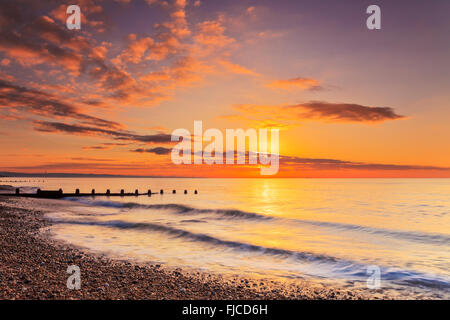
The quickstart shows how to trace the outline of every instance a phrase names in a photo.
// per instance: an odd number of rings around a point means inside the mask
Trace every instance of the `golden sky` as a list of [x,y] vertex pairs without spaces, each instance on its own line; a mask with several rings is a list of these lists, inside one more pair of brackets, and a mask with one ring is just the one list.
[[[13,1],[7,0],[0,3],[0,144],[2,152],[0,171],[37,173],[60,172],[135,175],[225,177],[259,177],[259,165],[174,165],[170,160],[171,132],[181,127],[193,131],[194,120],[202,120],[204,129],[213,128],[280,128],[280,169],[276,177],[450,177],[450,62],[449,21],[450,3],[446,1],[377,1],[382,13],[382,30],[368,30],[365,22],[367,18],[365,1],[315,1],[147,0]],[[69,4],[78,4],[82,13],[81,30],[68,30],[66,9]]]

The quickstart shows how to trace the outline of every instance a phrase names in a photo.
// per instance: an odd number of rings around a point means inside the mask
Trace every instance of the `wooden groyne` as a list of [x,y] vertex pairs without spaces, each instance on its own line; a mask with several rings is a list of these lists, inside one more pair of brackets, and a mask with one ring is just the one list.
[[[119,193],[111,193],[109,188],[105,193],[96,193],[95,189],[92,189],[90,193],[81,193],[79,189],[76,189],[74,193],[64,193],[62,189],[56,190],[44,190],[38,189],[36,193],[21,193],[20,188],[16,188],[15,193],[4,193],[0,194],[0,196],[20,197],[39,198],[55,199],[59,199],[67,197],[88,197],[103,196],[110,197],[141,196],[150,196],[158,192],[152,192],[150,188],[146,193],[140,193],[138,189],[133,192],[125,192],[123,188]],[[164,190],[162,188],[159,193],[159,194],[164,195]],[[198,190],[194,190],[194,194],[198,194]],[[187,190],[184,190],[184,194],[188,194]],[[177,190],[173,190],[172,193],[175,194]]]

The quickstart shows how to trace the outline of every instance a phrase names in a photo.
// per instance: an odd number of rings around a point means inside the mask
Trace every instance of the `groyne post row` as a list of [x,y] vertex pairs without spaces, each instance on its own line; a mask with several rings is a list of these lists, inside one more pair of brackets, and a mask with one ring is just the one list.
[[[44,190],[38,189],[36,193],[21,193],[20,188],[16,188],[14,194],[10,193],[0,194],[0,196],[15,196],[24,197],[47,198],[55,198],[72,197],[95,196],[122,196],[120,197],[129,196],[138,196],[145,195],[150,196],[153,194],[157,194],[157,192],[152,192],[150,188],[146,193],[140,193],[137,188],[133,193],[126,193],[124,189],[121,189],[120,193],[111,193],[110,189],[107,189],[105,193],[96,193],[95,189],[92,189],[90,193],[81,193],[80,189],[76,188],[75,193],[64,193],[62,189],[56,190]],[[165,190],[161,189],[159,194],[163,195]],[[176,194],[176,189],[172,190],[172,194]],[[184,189],[184,194],[188,194],[188,190]],[[198,194],[198,190],[194,190],[194,194]]]

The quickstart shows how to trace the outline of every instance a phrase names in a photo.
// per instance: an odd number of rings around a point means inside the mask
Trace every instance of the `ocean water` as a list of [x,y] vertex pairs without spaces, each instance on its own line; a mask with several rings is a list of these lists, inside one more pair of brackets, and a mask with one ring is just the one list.
[[348,285],[366,285],[371,270],[380,270],[380,288],[396,290],[411,289],[436,293],[440,297],[449,297],[450,287],[450,179],[225,179],[93,178],[47,179],[43,182],[26,178],[29,182],[7,183],[0,180],[0,184],[12,184],[30,191],[35,187],[46,189],[62,189],[66,192],[74,192],[75,188],[88,193],[93,187],[99,192],[119,192],[121,188],[133,193],[136,188],[143,192],[165,190],[163,195],[131,197],[91,197],[66,199],[48,215],[55,223],[52,230],[55,237],[114,257],[185,267],[223,273],[291,279],[302,278],[342,282]]

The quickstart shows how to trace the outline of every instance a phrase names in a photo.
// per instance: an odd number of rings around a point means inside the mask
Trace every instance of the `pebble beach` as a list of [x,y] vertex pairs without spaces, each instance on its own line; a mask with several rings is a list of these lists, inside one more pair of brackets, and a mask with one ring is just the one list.
[[[369,295],[346,288],[337,288],[310,282],[306,280],[293,283],[279,282],[272,279],[251,279],[239,277],[227,277],[195,270],[183,270],[179,268],[171,268],[158,264],[139,265],[129,261],[116,260],[102,255],[93,254],[82,249],[51,239],[45,230],[51,223],[42,211],[32,209],[37,199],[20,199],[12,197],[1,197],[0,202],[0,299],[71,299],[105,299],[109,300],[122,299],[149,299],[153,300],[194,299],[270,299],[355,299],[384,298],[378,294]],[[81,271],[81,286],[80,290],[68,289],[66,284],[69,276],[66,272],[69,265],[78,265]]]

